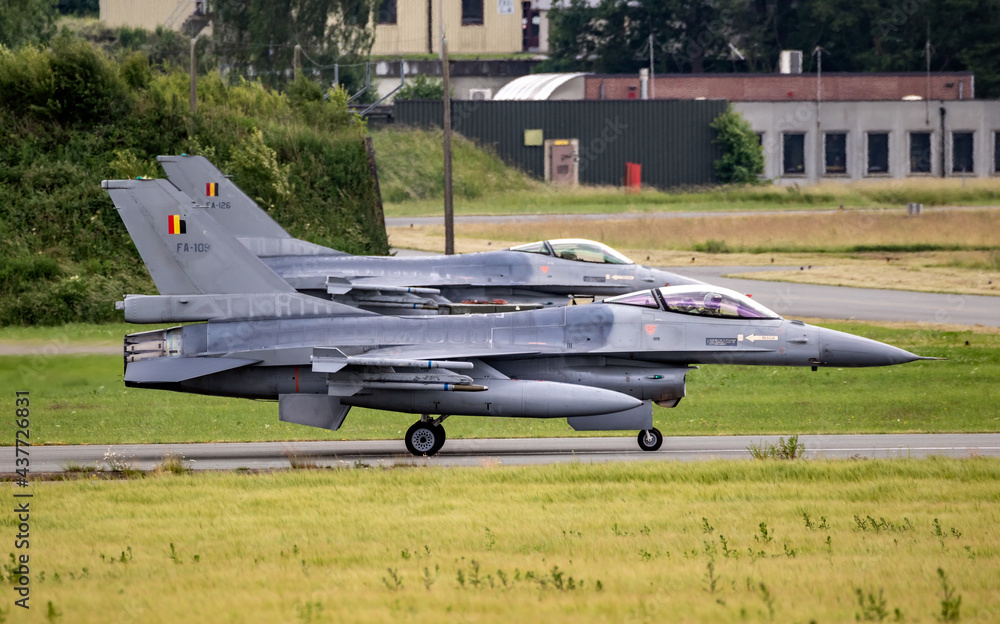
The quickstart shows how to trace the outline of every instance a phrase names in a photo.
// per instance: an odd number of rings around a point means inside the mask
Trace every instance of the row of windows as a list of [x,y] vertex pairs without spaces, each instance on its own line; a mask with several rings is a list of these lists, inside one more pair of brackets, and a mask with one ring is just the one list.
[[[461,0],[462,20],[462,25],[482,25],[484,22],[484,0]],[[381,0],[379,4],[378,15],[376,20],[378,24],[387,25],[395,25],[397,22],[397,0]]]
[[[825,132],[823,150],[825,175],[848,175],[848,132]],[[866,175],[888,174],[890,161],[889,132],[866,132]],[[805,133],[787,133],[782,135],[782,172],[787,175],[805,175]],[[908,172],[912,174],[931,173],[932,132],[909,132]],[[974,132],[952,132],[951,171],[956,174],[974,173]],[[993,132],[994,152],[993,173],[1000,173],[1000,132]]]

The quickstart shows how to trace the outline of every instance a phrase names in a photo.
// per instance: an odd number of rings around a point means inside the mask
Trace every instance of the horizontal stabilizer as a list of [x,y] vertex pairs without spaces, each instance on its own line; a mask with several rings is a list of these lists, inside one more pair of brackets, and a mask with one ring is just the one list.
[[252,360],[232,358],[180,357],[160,357],[127,363],[124,380],[128,383],[146,384],[175,383],[233,369],[256,364],[260,360]]
[[179,295],[167,296],[127,295],[125,300],[116,304],[117,309],[124,310],[126,322],[141,324],[169,322],[188,322],[238,320],[257,320],[303,318],[326,318],[334,316],[372,316],[376,314],[349,306],[293,292],[294,293],[209,295]]

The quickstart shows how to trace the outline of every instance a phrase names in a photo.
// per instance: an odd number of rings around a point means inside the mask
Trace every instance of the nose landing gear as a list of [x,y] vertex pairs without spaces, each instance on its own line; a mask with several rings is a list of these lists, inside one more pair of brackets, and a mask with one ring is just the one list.
[[658,429],[654,428],[646,430],[640,431],[637,438],[640,449],[644,451],[655,451],[659,449],[663,442],[663,435]]

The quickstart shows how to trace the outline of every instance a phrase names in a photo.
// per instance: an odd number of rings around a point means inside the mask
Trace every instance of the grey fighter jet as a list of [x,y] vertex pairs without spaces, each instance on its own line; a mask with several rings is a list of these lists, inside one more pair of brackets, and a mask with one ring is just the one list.
[[353,405],[421,415],[405,435],[406,448],[415,455],[434,455],[446,440],[442,422],[451,415],[563,418],[576,430],[639,430],[638,443],[642,450],[658,450],[664,437],[653,425],[651,403],[672,408],[685,396],[685,376],[699,363],[819,367],[883,366],[927,359],[883,343],[786,319],[739,293],[706,285],[653,287],[596,303],[499,314],[409,317],[384,316],[299,293],[215,222],[210,212],[196,208],[165,180],[128,180],[103,182],[156,281],[169,281],[173,295],[129,295],[119,304],[127,321],[140,323],[195,322],[200,323],[127,335],[124,344],[126,386],[277,401],[280,421],[338,430]]
[[[447,256],[411,257],[355,256],[293,238],[235,184],[202,156],[159,156],[159,160],[171,182],[200,206],[205,206],[215,219],[273,270],[301,292],[321,296],[372,311],[395,314],[436,314],[440,304],[471,302],[498,302],[547,306],[567,305],[573,297],[612,296],[647,287],[703,283],[697,280],[633,263],[629,258],[601,243],[577,239],[542,241],[503,250]],[[179,294],[158,284],[161,294]]]

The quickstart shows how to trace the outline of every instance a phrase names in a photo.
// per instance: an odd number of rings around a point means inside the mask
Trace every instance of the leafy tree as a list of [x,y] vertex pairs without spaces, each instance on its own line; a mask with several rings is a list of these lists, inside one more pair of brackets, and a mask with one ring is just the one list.
[[648,65],[650,35],[653,39],[655,70],[659,72],[692,72],[717,71],[729,67],[728,28],[727,14],[722,11],[723,2],[714,3],[701,0],[603,0],[595,6],[589,6],[585,0],[574,0],[567,6],[550,11],[550,59],[535,71],[589,71],[601,73],[633,72]]
[[268,86],[280,86],[291,80],[295,45],[301,45],[303,70],[327,83],[331,83],[335,72],[334,65],[339,64],[338,79],[352,91],[359,91],[365,76],[359,64],[368,57],[374,39],[373,16],[374,0],[215,0],[213,4],[215,14],[213,44],[222,64],[241,76],[257,78]]
[[629,41],[627,25],[629,10],[628,4],[619,0],[602,0],[595,6],[590,6],[586,0],[573,0],[565,8],[553,8],[549,15],[551,20],[549,40],[550,58],[535,69],[539,72],[556,71],[587,71],[601,73],[612,73],[632,71],[636,63],[636,52]]
[[442,100],[444,93],[443,83],[441,81],[429,78],[423,74],[419,74],[414,79],[399,90],[394,97],[395,101],[412,100]]
[[762,148],[755,133],[747,120],[730,106],[725,113],[720,115],[709,125],[718,133],[713,142],[719,145],[723,153],[723,157],[715,162],[716,171],[720,183],[753,184],[758,182],[757,176],[763,173],[765,160]]
[[[649,63],[649,36],[653,36],[655,72],[776,72],[779,54],[784,48],[804,51],[804,71],[816,71],[816,47],[823,48],[823,70],[847,72],[912,72],[926,69],[925,43],[931,41],[931,71],[974,71],[977,97],[1000,97],[1000,4],[994,0],[766,0],[603,0],[592,8],[583,0],[575,0],[551,11],[550,58],[538,71],[634,72]],[[731,45],[740,51],[742,60],[732,51]]]
[[51,0],[0,0],[0,44],[13,49],[26,44],[46,43],[55,33],[54,21],[56,16],[55,6]]

